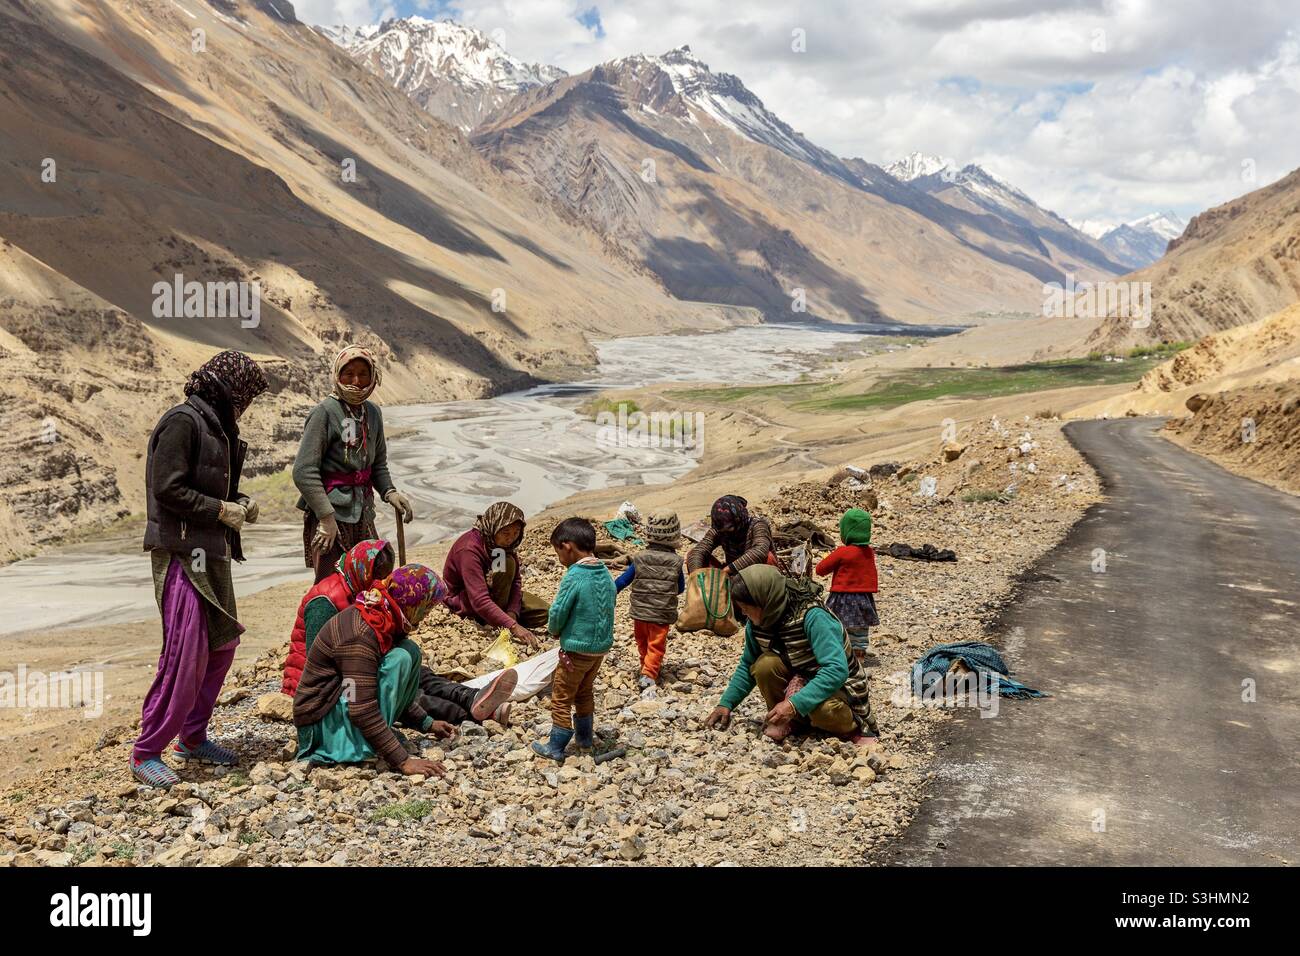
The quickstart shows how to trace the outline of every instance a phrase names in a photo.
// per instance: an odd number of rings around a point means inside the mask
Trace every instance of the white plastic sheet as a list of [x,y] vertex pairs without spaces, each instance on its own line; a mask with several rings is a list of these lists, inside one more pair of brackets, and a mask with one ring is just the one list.
[[[518,683],[510,698],[513,702],[526,700],[550,690],[560,651],[557,647],[516,664],[514,668],[518,675]],[[474,688],[482,688],[502,672],[504,668],[465,682],[466,686]]]

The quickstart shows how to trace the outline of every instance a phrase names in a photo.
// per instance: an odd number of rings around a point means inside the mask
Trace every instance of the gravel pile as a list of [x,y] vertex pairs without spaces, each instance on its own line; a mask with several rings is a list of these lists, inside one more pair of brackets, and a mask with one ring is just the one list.
[[[1036,420],[1013,423],[980,422],[937,449],[933,460],[877,470],[877,477],[800,483],[754,506],[781,527],[811,523],[835,538],[840,513],[849,506],[870,505],[876,516],[875,545],[931,543],[958,553],[954,564],[880,558],[882,626],[872,634],[872,695],[883,737],[869,752],[834,739],[793,736],[777,746],[760,735],[764,707],[757,692],[745,702],[728,732],[705,731],[700,724],[717,701],[739,655],[742,635],[674,634],[659,687],[642,695],[626,599],[619,599],[616,640],[597,681],[597,754],[625,747],[626,753],[597,764],[591,756],[571,757],[561,766],[535,756],[527,746],[550,728],[547,699],[516,703],[511,727],[467,725],[449,742],[407,733],[410,748],[446,762],[446,778],[408,778],[370,766],[320,769],[293,761],[295,732],[275,703],[282,654],[269,654],[229,678],[214,718],[212,736],[236,748],[243,760],[238,768],[179,768],[185,783],[165,793],[137,784],[125,769],[135,728],[116,727],[66,770],[21,782],[0,794],[0,865],[256,865],[649,863],[661,865],[796,864],[859,865],[883,860],[890,841],[906,827],[932,774],[937,729],[950,715],[945,709],[921,706],[902,689],[911,663],[933,644],[964,639],[992,639],[985,625],[1008,599],[1016,577],[1061,538],[1098,492],[1096,478],[1061,434],[1059,421]],[[494,669],[481,657],[496,635],[491,630],[436,611],[415,635],[431,668],[462,677]],[[553,596],[562,571],[548,545],[550,522],[531,524],[523,547],[527,589]],[[601,554],[618,567],[624,550],[601,530]]]

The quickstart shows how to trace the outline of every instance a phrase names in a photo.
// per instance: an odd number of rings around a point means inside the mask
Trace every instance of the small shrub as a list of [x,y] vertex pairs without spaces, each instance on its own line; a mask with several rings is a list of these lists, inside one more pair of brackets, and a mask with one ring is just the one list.
[[374,810],[369,816],[370,822],[377,823],[387,819],[406,820],[418,820],[432,812],[435,806],[432,801],[417,799],[389,805]]

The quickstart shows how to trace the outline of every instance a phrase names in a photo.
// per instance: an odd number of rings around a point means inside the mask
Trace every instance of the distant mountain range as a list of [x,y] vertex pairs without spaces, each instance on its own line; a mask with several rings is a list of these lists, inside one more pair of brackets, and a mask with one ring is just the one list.
[[321,29],[353,57],[410,95],[432,115],[468,131],[475,148],[511,180],[548,198],[606,238],[616,253],[646,267],[678,298],[756,307],[769,315],[789,314],[796,289],[804,292],[809,314],[836,321],[930,320],[982,311],[1038,311],[1044,282],[1112,276],[1127,270],[1097,242],[976,165],[947,172],[921,156],[914,167],[885,169],[861,159],[840,157],[811,141],[770,110],[734,75],[714,72],[685,45],[658,56],[634,54],[574,75],[517,60],[481,33],[454,23],[412,18],[357,30]]
[[1183,233],[1187,224],[1173,212],[1157,212],[1120,224],[1089,220],[1075,223],[1076,228],[1098,241],[1117,260],[1133,268],[1141,268],[1154,262],[1163,256],[1170,241],[1176,239]]

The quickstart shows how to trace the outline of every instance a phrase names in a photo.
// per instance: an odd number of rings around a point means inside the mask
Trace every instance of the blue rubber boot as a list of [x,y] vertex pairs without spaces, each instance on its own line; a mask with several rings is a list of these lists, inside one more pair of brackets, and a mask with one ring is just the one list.
[[575,715],[574,719],[575,731],[576,736],[574,742],[576,748],[581,752],[589,752],[594,749],[594,715]]
[[562,728],[553,726],[548,740],[544,742],[540,741],[532,743],[533,752],[561,763],[565,760],[565,749],[574,735],[574,729]]

